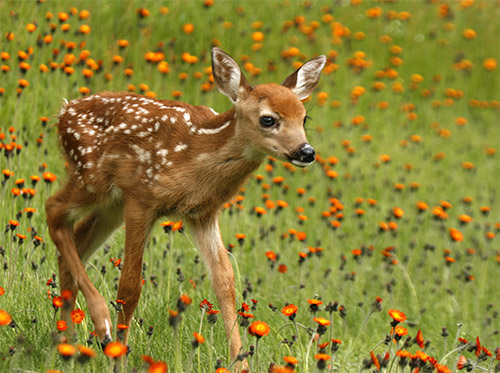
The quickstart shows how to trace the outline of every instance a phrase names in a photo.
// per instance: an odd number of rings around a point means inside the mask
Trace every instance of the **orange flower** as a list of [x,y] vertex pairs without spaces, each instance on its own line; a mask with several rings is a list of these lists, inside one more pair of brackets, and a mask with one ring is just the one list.
[[278,267],[278,272],[281,273],[286,273],[288,270],[287,266],[284,264],[280,264]]
[[299,241],[303,241],[307,238],[307,234],[304,232],[297,232],[296,236]]
[[11,323],[12,319],[9,313],[4,310],[0,309],[0,326],[3,326],[8,325]]
[[381,16],[383,12],[382,8],[378,7],[374,7],[369,9],[365,12],[368,17],[373,19],[378,18]]
[[370,355],[372,362],[375,366],[377,370],[380,370],[381,366],[379,361],[377,357],[373,352],[374,351],[370,351]]
[[265,37],[264,33],[263,33],[259,31],[254,31],[256,32],[253,32],[251,37],[254,42],[261,42],[263,41]]
[[282,311],[282,314],[288,317],[292,320],[294,319],[296,315],[298,310],[297,306],[293,305],[294,304],[290,304],[282,308],[281,313]]
[[67,323],[63,320],[59,320],[56,325],[58,331],[64,331],[68,329]]
[[454,242],[458,242],[463,241],[464,238],[462,233],[458,230],[450,227],[449,230],[450,237]]
[[96,352],[92,349],[88,347],[82,345],[78,345],[78,349],[82,357],[87,358],[87,359],[92,358],[96,356]]
[[115,359],[122,356],[127,353],[127,347],[120,342],[111,342],[106,345],[106,346],[104,350],[104,354],[111,358]]
[[399,325],[397,325],[394,329],[393,331],[396,338],[396,340],[398,340],[402,337],[408,334],[408,330],[406,328]]
[[425,344],[425,339],[424,341],[423,335],[420,329],[419,329],[415,337],[415,340],[417,344],[418,344],[420,348],[424,348]]
[[465,356],[461,355],[458,360],[457,363],[457,369],[460,370],[461,370],[469,366],[468,360]]
[[418,202],[417,202],[416,206],[419,211],[420,212],[421,212],[428,209],[428,207],[427,203],[423,202],[424,201],[420,201]]
[[88,25],[84,24],[82,24],[79,28],[79,33],[81,34],[85,34],[85,35],[90,33],[91,29]]
[[283,359],[287,364],[293,366],[298,364],[299,362],[297,358],[290,356],[285,356]]
[[402,322],[404,322],[406,319],[406,315],[402,312],[398,310],[394,309],[390,309],[388,312],[388,313],[393,319],[396,324]]
[[76,352],[77,351],[76,347],[66,343],[63,343],[58,345],[57,349],[59,353],[64,359],[68,359],[72,357]]
[[266,214],[267,212],[268,211],[264,208],[260,207],[255,207],[254,210],[258,217],[262,217],[261,216]]
[[394,207],[392,211],[393,214],[395,218],[399,219],[400,218],[404,215],[404,211],[402,209],[398,207]]
[[267,251],[265,254],[268,259],[272,261],[276,261],[277,257],[276,253],[275,253],[272,251]]
[[330,320],[326,319],[322,317],[316,317],[312,319],[316,322],[320,325],[323,326],[329,326],[330,324]]
[[489,71],[496,70],[497,66],[497,60],[494,58],[487,58],[483,61],[483,65],[484,69],[489,70]]
[[42,176],[45,181],[45,182],[50,183],[54,182],[57,178],[57,176],[50,172],[46,171],[47,172],[44,172]]
[[330,355],[324,353],[320,353],[315,355],[315,359],[318,360],[317,367],[318,365],[318,369],[322,370],[326,368],[327,361],[330,360]]
[[71,312],[71,319],[73,323],[77,324],[81,324],[83,321],[85,317],[85,313],[83,310],[79,309],[76,309]]
[[187,23],[182,26],[182,30],[185,34],[189,34],[188,35],[193,33],[195,28],[193,24],[189,23]]
[[55,296],[52,300],[53,307],[56,308],[62,307],[64,303],[62,297],[60,296]]
[[268,324],[263,321],[261,321],[255,320],[248,328],[249,335],[250,334],[255,336],[258,338],[260,338],[269,334],[270,330],[270,328]]
[[474,39],[477,35],[475,31],[471,29],[466,29],[463,31],[463,35],[466,39],[470,40]]
[[205,342],[205,338],[200,334],[196,332],[193,333],[194,338],[193,343],[193,347],[197,347],[199,344],[203,344]]
[[192,299],[186,294],[181,294],[181,295],[178,300],[178,308],[182,306],[181,305],[185,308],[186,307],[192,303]]

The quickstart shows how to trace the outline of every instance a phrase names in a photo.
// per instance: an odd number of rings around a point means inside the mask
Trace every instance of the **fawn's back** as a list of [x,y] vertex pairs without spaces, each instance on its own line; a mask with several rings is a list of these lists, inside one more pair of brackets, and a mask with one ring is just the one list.
[[230,125],[234,115],[233,110],[220,115],[208,107],[191,105],[183,102],[157,100],[131,93],[111,93],[106,92],[72,101],[64,105],[59,114],[59,137],[67,159],[69,177],[77,187],[86,191],[97,203],[112,198],[123,198],[123,192],[130,194],[136,193],[136,198],[157,197],[150,200],[161,201],[153,207],[161,210],[163,215],[175,210],[177,215],[192,214],[203,204],[210,200],[207,196],[195,198],[196,191],[192,188],[200,185],[201,180],[197,183],[194,179],[201,177],[197,159],[218,149],[233,135],[234,127]]

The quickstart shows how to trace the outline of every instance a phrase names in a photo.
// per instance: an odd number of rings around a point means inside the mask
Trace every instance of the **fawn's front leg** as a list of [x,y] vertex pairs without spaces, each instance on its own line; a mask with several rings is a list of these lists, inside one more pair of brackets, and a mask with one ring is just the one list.
[[232,361],[236,358],[241,348],[241,342],[236,317],[234,274],[233,269],[226,250],[223,245],[218,223],[217,217],[201,222],[189,222],[190,227],[198,248],[204,259],[212,280],[212,284],[221,310],[225,328],[226,336],[230,345],[230,354]]
[[[118,324],[123,324],[129,326],[138,303],[142,288],[142,284],[143,252],[154,220],[152,216],[152,210],[137,200],[132,199],[125,201],[124,212],[126,229],[125,248],[123,263],[119,285],[117,298],[123,305],[118,317]],[[128,328],[122,336],[122,342],[126,343],[128,336]]]

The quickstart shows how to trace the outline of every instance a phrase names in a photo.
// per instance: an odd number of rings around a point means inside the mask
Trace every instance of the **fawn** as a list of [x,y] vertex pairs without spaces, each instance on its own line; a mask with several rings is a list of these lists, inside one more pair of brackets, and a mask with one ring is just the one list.
[[70,307],[62,310],[62,317],[71,325],[70,313],[74,306],[78,289],[84,294],[97,335],[104,344],[112,340],[111,318],[107,303],[91,282],[85,271],[85,263],[96,249],[100,247],[113,232],[124,223],[126,227],[125,249],[117,299],[124,301],[123,310],[119,314],[118,323],[130,325],[141,291],[141,276],[144,248],[155,221],[162,216],[176,216],[186,223],[207,266],[222,314],[232,360],[238,356],[241,344],[236,318],[234,273],[222,241],[218,223],[218,214],[225,202],[235,195],[248,177],[269,155],[303,168],[315,161],[315,151],[307,141],[304,129],[306,111],[301,101],[309,96],[316,87],[326,60],[326,56],[319,56],[305,63],[282,83],[250,86],[236,62],[221,49],[212,48],[212,72],[217,89],[231,100],[235,106],[221,115],[204,106],[193,106],[183,102],[158,100],[131,93],[102,93],[75,100],[65,104],[59,112],[58,133],[68,166],[68,180],[57,193],[47,200],[46,209],[49,231],[59,253],[58,260],[61,291],[70,291]]

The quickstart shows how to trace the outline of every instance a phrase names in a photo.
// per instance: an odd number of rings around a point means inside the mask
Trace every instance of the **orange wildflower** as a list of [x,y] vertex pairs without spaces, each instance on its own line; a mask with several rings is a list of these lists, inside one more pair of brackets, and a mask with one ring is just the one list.
[[71,312],[71,319],[73,323],[77,324],[81,324],[83,321],[85,317],[85,313],[83,310],[79,309],[76,309]]
[[127,347],[123,344],[120,342],[111,342],[106,345],[106,346],[104,350],[104,354],[111,358],[115,359],[124,355],[127,353]]
[[418,344],[420,348],[424,348],[425,344],[425,339],[424,341],[423,335],[420,329],[419,329],[415,337],[415,340],[417,344]]
[[402,312],[398,310],[394,309],[390,309],[388,312],[388,313],[393,319],[396,324],[402,322],[404,322],[406,319],[406,315]]
[[393,214],[395,218],[399,219],[400,218],[404,215],[404,211],[402,209],[398,207],[394,207],[392,211]]
[[63,358],[64,359],[68,359],[75,355],[77,351],[76,347],[66,343],[63,343],[58,345],[57,349],[59,353]]
[[322,317],[316,317],[312,319],[316,322],[320,325],[323,326],[329,326],[330,324],[330,320],[327,319]]
[[194,343],[198,344],[203,344],[205,342],[205,338],[200,334],[196,332],[193,333],[194,339]]
[[277,257],[276,253],[270,250],[265,253],[265,254],[267,258],[271,261],[276,261]]
[[298,364],[299,362],[297,358],[290,356],[287,356],[283,357],[283,359],[287,364],[288,365],[294,366]]
[[454,242],[458,242],[463,241],[464,238],[462,233],[458,230],[450,227],[449,230],[450,237]]
[[270,330],[270,328],[268,324],[263,321],[261,321],[255,320],[248,328],[249,335],[250,334],[255,336],[258,338],[260,338],[269,334]]
[[10,315],[7,311],[0,309],[0,326],[3,326],[8,325],[11,323],[12,319]]
[[290,304],[282,308],[281,313],[286,316],[293,320],[298,310],[298,307],[292,304]]
[[78,349],[80,353],[81,356],[87,359],[92,358],[96,356],[96,352],[92,349],[88,347],[82,345],[78,345]]
[[190,23],[187,23],[182,26],[182,30],[185,34],[189,34],[188,35],[193,33],[195,29],[194,25]]
[[380,370],[381,366],[379,361],[377,357],[373,352],[374,351],[370,351],[370,355],[372,362],[375,366],[377,370]]
[[56,326],[57,330],[61,332],[67,330],[68,327],[66,322],[63,320],[59,320],[58,322],[57,320]]

